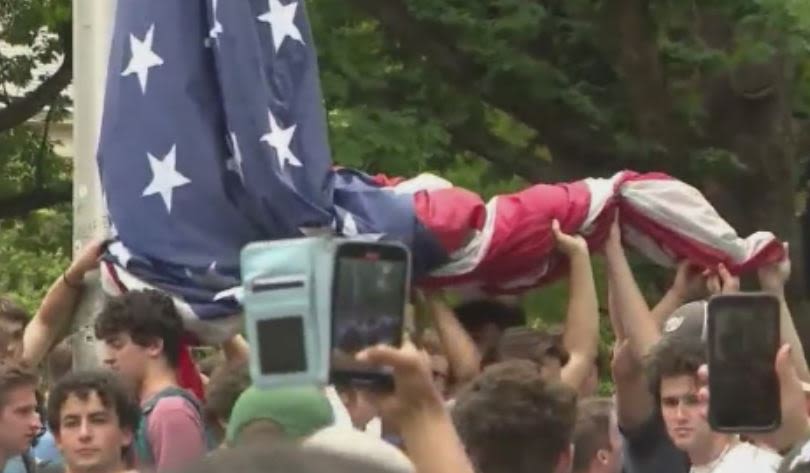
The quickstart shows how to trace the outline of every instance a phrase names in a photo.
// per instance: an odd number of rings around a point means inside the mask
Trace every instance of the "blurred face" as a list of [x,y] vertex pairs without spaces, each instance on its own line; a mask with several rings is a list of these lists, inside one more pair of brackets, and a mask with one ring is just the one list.
[[698,387],[693,376],[686,375],[665,378],[661,379],[661,410],[668,434],[677,448],[687,453],[701,450],[710,444],[712,435],[708,422],[701,415],[701,409],[702,405],[697,396]]
[[485,325],[476,333],[472,334],[474,340],[479,350],[479,353],[487,353],[496,347],[503,332],[498,325],[490,323]]
[[368,423],[378,415],[371,398],[371,394],[362,389],[353,388],[346,394],[341,394],[341,399],[351,418],[354,427],[361,430],[365,429]]
[[13,455],[18,455],[28,450],[33,440],[39,432],[42,426],[39,414],[36,410],[37,405],[34,386],[21,386],[9,391],[5,397],[5,402],[0,413],[0,451]]
[[0,317],[0,354],[16,358],[22,355],[22,341],[24,330],[24,326],[21,322]]
[[142,383],[145,371],[145,367],[150,358],[150,348],[141,346],[133,342],[128,334],[120,333],[103,340],[102,357],[104,364],[119,373],[125,380],[138,386]]
[[70,395],[62,406],[60,414],[60,430],[54,434],[56,442],[70,471],[74,473],[104,473],[122,468],[122,449],[132,444],[133,438],[132,431],[121,429],[116,412],[111,408],[105,407],[94,391],[84,400],[74,395]]

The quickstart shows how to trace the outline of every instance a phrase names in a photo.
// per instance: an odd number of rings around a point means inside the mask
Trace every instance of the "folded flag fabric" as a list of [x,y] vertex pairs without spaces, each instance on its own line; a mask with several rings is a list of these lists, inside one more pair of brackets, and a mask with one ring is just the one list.
[[622,172],[606,179],[590,179],[564,184],[538,184],[484,203],[479,196],[431,174],[408,179],[373,176],[351,169],[333,169],[313,41],[303,0],[254,0],[236,3],[214,0],[143,0],[118,3],[106,88],[103,120],[97,159],[105,199],[116,239],[105,257],[103,285],[111,294],[150,286],[172,294],[190,330],[206,340],[219,340],[238,328],[240,308],[239,250],[251,241],[329,234],[358,239],[402,241],[412,249],[415,277],[422,284],[462,287],[497,293],[522,291],[558,277],[566,267],[554,252],[550,224],[556,217],[565,231],[582,233],[596,249],[608,234],[610,223],[618,209],[626,242],[663,265],[685,258],[707,267],[723,261],[734,271],[742,271],[784,257],[783,246],[770,234],[761,232],[741,240],[696,189],[665,175]]

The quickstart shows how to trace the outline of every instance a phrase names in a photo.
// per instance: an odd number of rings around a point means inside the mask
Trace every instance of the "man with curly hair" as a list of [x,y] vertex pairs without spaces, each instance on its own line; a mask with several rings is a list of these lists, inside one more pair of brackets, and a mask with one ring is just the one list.
[[143,416],[135,435],[136,466],[140,469],[155,469],[159,472],[183,467],[204,455],[207,450],[207,440],[199,398],[181,387],[181,379],[189,375],[188,370],[194,369],[189,353],[183,342],[183,324],[171,298],[157,291],[133,291],[108,301],[98,316],[95,325],[95,336],[103,342],[105,364],[117,372],[136,389]]

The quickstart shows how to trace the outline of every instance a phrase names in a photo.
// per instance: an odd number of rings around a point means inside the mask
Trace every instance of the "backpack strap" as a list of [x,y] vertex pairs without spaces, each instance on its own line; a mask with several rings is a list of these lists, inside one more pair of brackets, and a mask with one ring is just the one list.
[[174,386],[170,386],[160,391],[141,405],[141,418],[137,428],[135,438],[133,443],[137,461],[139,466],[154,466],[155,460],[151,443],[148,436],[148,420],[150,415],[157,405],[160,400],[169,397],[182,397],[192,405],[200,417],[201,423],[203,420],[202,411],[202,407],[196,397],[184,389]]
[[26,452],[21,455],[22,464],[26,473],[36,473],[37,469],[37,465],[30,452]]

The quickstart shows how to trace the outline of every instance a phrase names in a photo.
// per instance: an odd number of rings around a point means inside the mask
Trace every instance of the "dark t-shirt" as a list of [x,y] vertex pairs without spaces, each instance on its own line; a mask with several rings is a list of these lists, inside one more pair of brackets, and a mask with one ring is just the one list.
[[676,448],[669,438],[660,412],[655,412],[650,419],[638,427],[631,430],[620,428],[624,441],[624,473],[688,473],[690,466],[686,454]]

